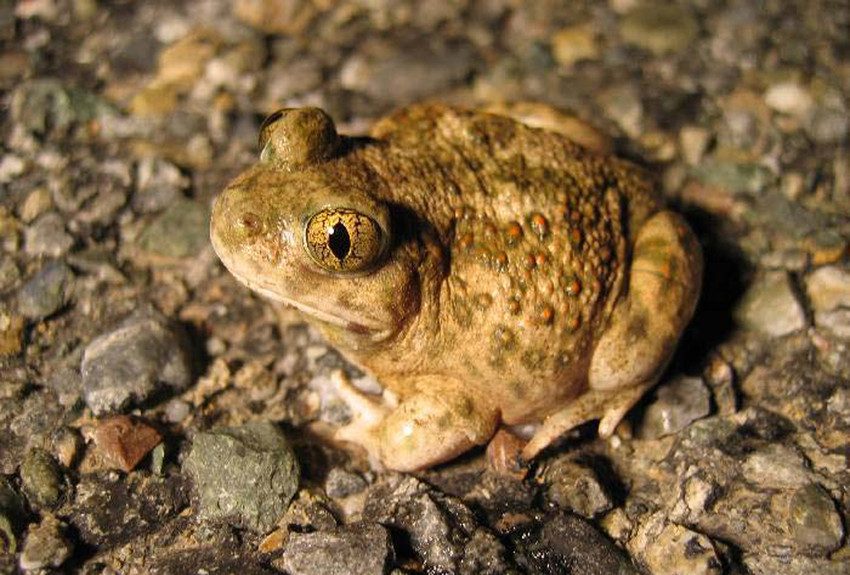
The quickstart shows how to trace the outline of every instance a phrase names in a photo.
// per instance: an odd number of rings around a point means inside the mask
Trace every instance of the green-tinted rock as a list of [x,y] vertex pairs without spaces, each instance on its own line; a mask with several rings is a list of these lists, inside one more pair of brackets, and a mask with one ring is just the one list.
[[200,252],[208,243],[208,232],[209,210],[198,203],[188,200],[182,200],[174,203],[164,212],[151,222],[140,235],[139,244],[144,251],[155,255],[170,258],[183,258],[193,256]]
[[620,31],[625,41],[650,51],[658,55],[687,50],[696,37],[699,31],[697,22],[693,14],[684,8],[673,3],[649,2],[643,4],[639,4],[624,16],[620,26]]
[[238,427],[218,429],[196,434],[190,454],[184,461],[183,469],[192,477],[195,485],[200,515],[205,519],[221,521],[260,532],[268,532],[284,512],[298,487],[300,471],[295,455],[284,436],[276,426],[267,422],[254,422]]
[[18,544],[17,536],[22,529],[25,519],[24,504],[21,496],[17,493],[8,480],[4,476],[0,476],[0,555],[7,552],[12,554],[16,551]]
[[20,468],[20,475],[23,489],[28,499],[33,506],[39,508],[49,508],[54,506],[59,500],[62,494],[63,482],[61,469],[52,456],[47,452],[41,449],[32,449],[28,453]]
[[706,161],[692,168],[692,174],[695,179],[706,185],[718,187],[736,193],[757,193],[761,191],[775,178],[766,167],[752,163],[738,163],[718,161]]

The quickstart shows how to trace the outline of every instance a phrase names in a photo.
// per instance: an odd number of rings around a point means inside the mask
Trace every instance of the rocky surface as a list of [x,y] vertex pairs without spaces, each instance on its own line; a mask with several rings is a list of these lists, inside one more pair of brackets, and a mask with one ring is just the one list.
[[[267,0],[107,3],[94,0],[24,0],[0,3],[0,308],[0,573],[335,573],[623,573],[834,574],[850,572],[848,439],[850,435],[850,139],[847,4],[840,1],[715,2],[458,0],[453,2]],[[345,131],[363,132],[378,115],[423,97],[470,105],[509,100],[539,100],[568,110],[613,136],[616,151],[653,169],[665,196],[698,231],[706,256],[705,286],[695,318],[665,376],[608,441],[599,440],[592,425],[579,429],[523,471],[500,476],[482,451],[414,477],[372,470],[363,456],[326,440],[329,429],[349,416],[332,391],[332,371],[342,369],[362,388],[377,384],[347,364],[311,330],[242,289],[219,265],[206,240],[210,201],[229,179],[255,160],[257,129],[265,114],[283,106],[322,105]]]

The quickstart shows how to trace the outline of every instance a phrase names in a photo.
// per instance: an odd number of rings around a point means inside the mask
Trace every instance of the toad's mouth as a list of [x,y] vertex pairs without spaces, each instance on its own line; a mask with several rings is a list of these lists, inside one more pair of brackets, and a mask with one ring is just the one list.
[[348,317],[289,298],[282,295],[273,289],[260,283],[247,279],[242,275],[232,274],[245,286],[271,300],[291,306],[312,318],[326,324],[342,328],[352,333],[363,336],[375,342],[381,341],[389,337],[391,331],[373,319],[365,317]]

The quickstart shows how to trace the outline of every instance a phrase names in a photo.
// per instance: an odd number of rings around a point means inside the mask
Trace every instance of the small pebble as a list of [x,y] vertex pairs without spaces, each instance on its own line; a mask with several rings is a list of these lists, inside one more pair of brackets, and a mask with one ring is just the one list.
[[22,221],[26,223],[30,223],[53,207],[53,201],[49,191],[45,188],[37,188],[28,195],[20,207],[19,214]]
[[838,336],[850,339],[850,270],[836,266],[827,266],[818,269],[807,277],[806,284],[806,290],[814,312],[814,320],[816,325],[826,329]]
[[343,498],[355,494],[360,493],[366,488],[367,483],[363,477],[358,474],[350,472],[340,468],[332,468],[329,472],[325,484],[325,491],[329,497],[338,498]]
[[52,508],[59,502],[63,492],[63,478],[61,469],[51,454],[42,449],[35,448],[28,452],[20,468],[20,474],[23,490],[30,504],[39,509]]
[[9,480],[4,476],[0,474],[0,554],[16,552],[18,545],[18,536],[23,529],[26,514],[24,500],[13,487]]
[[653,575],[678,575],[686,573],[696,575],[721,575],[724,571],[722,562],[710,539],[704,535],[665,520],[660,512],[651,516],[641,524],[635,535],[628,543],[628,548],[639,561],[644,564]]
[[677,377],[659,387],[656,392],[656,399],[646,408],[639,430],[639,437],[646,439],[655,439],[679,432],[694,421],[706,417],[710,412],[711,393],[700,377]]
[[638,3],[621,18],[620,25],[620,33],[625,41],[647,50],[656,55],[661,55],[681,52],[691,47],[699,31],[699,25],[694,15],[686,7],[676,4],[652,1]]
[[599,48],[596,38],[596,31],[593,25],[587,24],[581,24],[559,30],[551,37],[551,48],[553,56],[558,63],[566,69],[571,69],[578,61],[596,59],[599,55]]
[[813,105],[813,99],[807,90],[795,82],[784,82],[770,86],[764,95],[765,103],[772,109],[781,113],[802,117],[809,113]]
[[25,237],[24,248],[26,253],[31,256],[44,256],[56,258],[66,254],[74,244],[74,238],[66,232],[64,220],[61,215],[55,212],[49,212],[41,216],[25,229]]
[[17,355],[23,350],[23,331],[25,323],[23,318],[19,316],[10,314],[0,308],[0,357],[5,357]]
[[70,300],[74,278],[74,274],[67,265],[60,261],[56,261],[47,264],[21,288],[18,297],[18,310],[25,317],[32,320],[40,320],[52,315],[64,307]]
[[598,518],[612,508],[614,503],[594,471],[589,467],[578,463],[566,457],[560,457],[554,461],[547,464],[543,472],[542,477],[545,487],[545,494],[548,501],[565,510],[571,511],[588,519]]
[[67,526],[53,515],[49,514],[43,518],[39,524],[31,526],[27,533],[22,552],[19,559],[19,567],[25,571],[40,571],[44,569],[58,568],[69,558],[74,548],[72,544],[65,534]]
[[745,294],[734,315],[745,327],[756,330],[770,336],[784,336],[804,328],[806,324],[805,314],[791,287],[789,279],[785,272],[766,272],[759,276],[753,283]]
[[140,161],[136,171],[136,189],[130,202],[134,210],[140,213],[153,213],[166,208],[181,196],[181,191],[188,186],[188,180],[175,165],[162,159],[149,157]]
[[98,422],[92,433],[92,437],[96,448],[95,454],[99,463],[99,467],[107,469],[116,469],[128,473],[133,470],[152,449],[161,443],[162,437],[158,431],[141,419],[124,415],[119,415],[104,419]]
[[690,165],[696,165],[700,163],[711,139],[711,135],[706,129],[695,126],[684,126],[679,133],[679,140],[683,158]]
[[12,181],[19,176],[23,174],[26,168],[26,162],[21,158],[13,154],[4,154],[0,160],[0,184],[6,184]]

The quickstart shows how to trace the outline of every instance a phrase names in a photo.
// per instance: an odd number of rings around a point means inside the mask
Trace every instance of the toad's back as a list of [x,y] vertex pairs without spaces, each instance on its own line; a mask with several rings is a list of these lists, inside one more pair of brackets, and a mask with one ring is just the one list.
[[[373,134],[387,143],[386,147],[366,149],[371,166],[380,171],[382,179],[393,182],[390,200],[417,214],[416,225],[432,225],[446,251],[447,274],[441,285],[438,338],[430,344],[444,371],[457,373],[459,366],[483,374],[513,381],[507,401],[532,400],[534,379],[561,380],[586,371],[589,347],[603,330],[624,283],[631,244],[630,230],[636,230],[658,208],[648,179],[638,167],[616,159],[593,154],[560,134],[528,127],[504,117],[431,105],[411,107],[378,123]],[[552,400],[550,390],[541,394],[540,401]]]

